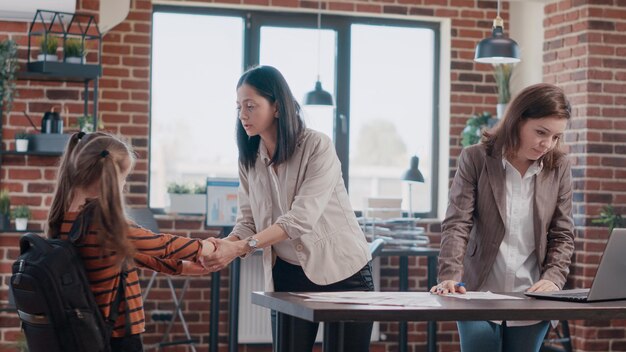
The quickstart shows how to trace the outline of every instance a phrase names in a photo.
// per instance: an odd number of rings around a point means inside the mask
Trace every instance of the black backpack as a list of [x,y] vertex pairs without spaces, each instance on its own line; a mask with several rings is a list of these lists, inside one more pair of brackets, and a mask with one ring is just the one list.
[[13,263],[11,282],[11,288],[18,314],[22,324],[30,352],[59,352],[63,351],[82,352],[110,352],[110,338],[113,326],[118,316],[119,304],[124,297],[126,271],[122,269],[122,275],[115,300],[112,306],[108,319],[104,319],[91,291],[83,263],[73,243],[81,236],[74,236],[78,229],[77,224],[81,221],[76,221],[70,234],[71,242],[58,239],[45,239],[33,233],[26,233],[20,240],[20,257]]

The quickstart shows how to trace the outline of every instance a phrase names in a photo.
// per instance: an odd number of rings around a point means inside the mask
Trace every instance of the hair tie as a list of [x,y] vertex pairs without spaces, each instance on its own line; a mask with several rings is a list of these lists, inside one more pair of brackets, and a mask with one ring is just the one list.
[[100,154],[101,157],[104,158],[108,156],[109,155],[109,151],[107,150],[103,150]]
[[80,140],[86,135],[86,133],[82,131],[77,134],[77,139]]

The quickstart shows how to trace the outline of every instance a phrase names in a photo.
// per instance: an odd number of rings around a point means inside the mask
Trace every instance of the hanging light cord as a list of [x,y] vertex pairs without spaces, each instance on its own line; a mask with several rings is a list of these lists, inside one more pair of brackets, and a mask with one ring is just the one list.
[[498,0],[497,3],[497,17],[500,17],[500,0]]
[[317,27],[317,32],[318,36],[317,45],[317,81],[320,81],[320,70],[321,52],[320,54],[321,48],[321,5],[322,1],[320,0],[318,2]]

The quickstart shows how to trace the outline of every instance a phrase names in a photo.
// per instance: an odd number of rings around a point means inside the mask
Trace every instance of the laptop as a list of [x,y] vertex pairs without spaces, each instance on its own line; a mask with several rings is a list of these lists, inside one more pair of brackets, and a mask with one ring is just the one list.
[[626,281],[622,278],[626,270],[626,255],[624,252],[626,249],[626,228],[615,228],[610,236],[608,240],[597,271],[590,289],[577,289],[546,292],[525,292],[524,294],[533,298],[579,302],[590,302],[626,299]]

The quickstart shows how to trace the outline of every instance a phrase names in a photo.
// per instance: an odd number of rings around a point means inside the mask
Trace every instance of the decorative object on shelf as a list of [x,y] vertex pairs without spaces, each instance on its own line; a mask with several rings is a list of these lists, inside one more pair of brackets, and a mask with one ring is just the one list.
[[17,44],[12,40],[6,39],[0,42],[0,113],[3,107],[7,114],[11,111],[14,97],[17,93],[15,79],[16,81],[16,72],[18,71],[19,67],[17,59]]
[[497,114],[497,118],[500,119],[504,116],[504,114],[506,107],[509,102],[511,97],[510,92],[510,80],[513,70],[515,64],[494,64],[494,76],[496,84],[498,95]]
[[468,120],[465,127],[462,132],[461,137],[461,145],[465,147],[473,145],[479,142],[482,136],[482,133],[484,129],[493,127],[497,121],[497,119],[493,118],[489,112],[484,112],[480,115],[476,114],[471,116]]
[[516,63],[520,61],[520,53],[518,44],[513,40],[504,36],[504,22],[500,15],[500,0],[497,1],[497,15],[493,22],[492,36],[481,40],[476,47],[474,61],[482,63],[490,63],[494,64],[503,63]]
[[614,228],[621,228],[626,226],[626,219],[623,218],[621,214],[616,211],[613,205],[609,204],[602,208],[600,213],[600,217],[592,220],[592,223],[596,224],[600,224],[607,225],[609,229],[610,234]]
[[7,231],[10,227],[10,197],[8,189],[2,189],[0,192],[0,231]]
[[197,185],[191,186],[184,184],[170,183],[167,190],[170,202],[169,207],[166,207],[166,212],[170,213],[187,214],[205,214],[207,205],[206,196],[206,185]]
[[309,92],[305,96],[304,101],[304,105],[334,106],[332,95],[328,91],[323,90],[320,77],[321,35],[321,0],[318,0],[317,27],[318,40],[317,45],[317,78],[314,90]]
[[24,231],[27,229],[28,221],[31,217],[31,212],[29,207],[25,205],[21,205],[14,208],[12,212],[12,217],[15,221],[15,227],[17,231]]
[[19,152],[26,152],[28,151],[29,139],[29,134],[25,132],[27,131],[22,130],[15,133],[15,139],[16,151]]
[[[76,76],[94,77],[101,75],[101,34],[94,16],[84,14],[37,10],[29,28],[28,41],[28,71],[52,74],[65,74],[69,71]],[[31,62],[31,55],[33,38],[43,37],[42,46],[48,46],[53,42],[57,43],[58,37],[61,41],[65,52],[63,62],[52,62],[44,57],[40,58],[35,62]],[[89,53],[89,61],[95,64],[86,64],[86,47],[99,49]],[[42,47],[42,53],[54,54],[50,51]],[[83,64],[79,66],[71,63],[79,61]],[[56,47],[54,53],[56,58]],[[71,57],[75,58],[68,61]]]
[[64,54],[65,62],[69,63],[78,64],[83,64],[85,61],[86,51],[84,46],[84,42],[79,39],[74,38],[70,38],[65,41],[64,46]]
[[51,62],[58,62],[57,52],[58,46],[58,41],[56,37],[47,33],[46,34],[41,35],[40,42],[40,54],[38,54],[37,59],[38,61]]

